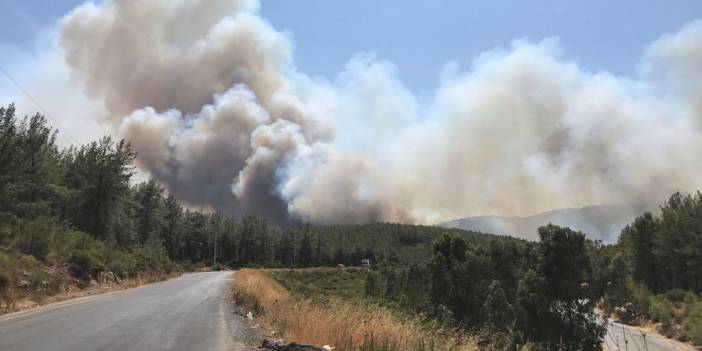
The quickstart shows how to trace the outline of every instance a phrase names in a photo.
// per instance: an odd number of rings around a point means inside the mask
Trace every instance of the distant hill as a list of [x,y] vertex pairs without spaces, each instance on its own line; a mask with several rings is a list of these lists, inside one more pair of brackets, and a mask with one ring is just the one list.
[[636,216],[640,215],[643,211],[633,206],[627,205],[602,205],[600,206],[592,206],[575,209],[559,209],[525,217],[506,217],[494,215],[478,216],[462,218],[439,224],[437,225],[448,228],[458,228],[468,230],[507,235],[533,240],[538,240],[537,230],[539,226],[551,223],[576,229],[585,232],[591,239],[599,239],[607,243],[615,243],[622,228],[633,221]]

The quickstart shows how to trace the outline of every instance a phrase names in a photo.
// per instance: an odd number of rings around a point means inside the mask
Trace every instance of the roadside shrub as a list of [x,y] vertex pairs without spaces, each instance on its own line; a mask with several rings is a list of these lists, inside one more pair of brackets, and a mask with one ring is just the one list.
[[688,291],[681,289],[673,289],[666,291],[664,294],[665,298],[672,302],[673,304],[677,304],[682,303],[686,295],[687,295]]
[[690,292],[687,292],[685,296],[683,302],[684,314],[686,317],[693,308],[694,308],[698,301],[697,297],[694,293]]
[[161,243],[155,240],[151,240],[144,245],[137,247],[134,251],[137,261],[136,269],[139,271],[149,269],[156,269],[161,268],[168,269],[170,266],[170,261],[165,249]]
[[9,289],[11,285],[11,278],[4,272],[0,272],[0,290],[7,289]]
[[136,273],[137,260],[135,256],[131,254],[116,250],[111,253],[107,263],[108,269],[121,278],[126,278],[132,276]]
[[47,262],[56,264],[69,261],[75,252],[81,249],[85,249],[87,247],[93,247],[95,240],[87,234],[80,231],[70,230],[63,230],[53,235],[50,242],[51,252],[47,255],[46,260]]
[[28,280],[31,297],[33,301],[41,303],[47,296],[56,294],[61,291],[63,283],[63,278],[60,272],[49,268],[39,267],[35,267],[29,273]]
[[684,322],[684,326],[687,334],[690,338],[695,344],[702,344],[702,302],[697,302],[691,308],[688,312]]
[[58,226],[49,218],[45,217],[39,217],[27,222],[20,226],[21,230],[21,235],[19,235],[16,245],[20,250],[22,252],[27,253],[43,261],[50,250],[49,243],[49,238],[58,230]]
[[638,316],[645,317],[650,315],[650,310],[652,294],[645,287],[641,285],[635,285],[632,291],[635,309]]
[[47,295],[47,291],[46,286],[48,284],[44,276],[40,270],[32,270],[29,275],[29,284],[31,299],[36,302],[41,303],[45,299]]
[[635,324],[640,322],[650,316],[651,293],[642,285],[634,283],[632,279],[627,279],[622,288],[610,287],[607,288],[603,300],[603,306],[606,312],[615,313],[621,322],[629,324]]
[[365,292],[365,296],[369,298],[375,298],[382,299],[384,295],[384,289],[378,273],[373,271],[369,271],[366,277],[365,286],[364,288]]
[[32,269],[38,267],[39,267],[40,263],[36,258],[30,255],[19,255],[18,259],[17,260],[17,266],[26,269]]
[[0,252],[0,272],[4,272],[9,274],[10,271],[14,270],[15,262],[15,258],[6,253],[1,251]]
[[87,250],[79,250],[73,254],[69,260],[69,263],[72,264],[71,269],[71,274],[76,278],[83,280],[88,280],[95,277],[98,273],[106,268],[99,258],[95,256],[95,252]]
[[632,324],[635,320],[637,316],[634,306],[630,302],[623,307],[619,307],[615,308],[615,312],[620,322],[627,324]]
[[0,308],[4,311],[10,311],[14,307],[14,303],[12,295],[12,281],[11,277],[6,272],[0,271]]
[[650,311],[651,319],[654,321],[661,322],[665,324],[671,324],[675,316],[675,308],[672,303],[665,296],[661,295],[656,295],[651,298]]

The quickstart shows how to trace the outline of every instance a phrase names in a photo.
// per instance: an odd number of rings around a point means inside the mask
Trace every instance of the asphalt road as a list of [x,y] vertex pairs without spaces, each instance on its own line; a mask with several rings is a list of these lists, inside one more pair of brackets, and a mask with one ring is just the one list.
[[668,339],[656,334],[643,334],[639,328],[628,326],[610,321],[608,327],[608,332],[605,338],[605,350],[614,351],[695,351],[693,347],[683,343]]
[[256,340],[256,335],[244,318],[233,314],[228,294],[234,276],[233,272],[210,272],[188,274],[166,281],[133,289],[60,303],[36,310],[12,314],[0,317],[0,351],[28,351],[151,350],[197,351],[216,350],[253,350],[248,346]]

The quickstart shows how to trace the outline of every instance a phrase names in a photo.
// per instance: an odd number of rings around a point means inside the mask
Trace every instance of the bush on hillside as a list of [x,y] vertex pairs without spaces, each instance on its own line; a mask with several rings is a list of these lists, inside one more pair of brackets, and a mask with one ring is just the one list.
[[690,310],[686,313],[687,315],[684,322],[684,326],[687,334],[694,343],[699,345],[702,344],[702,302],[698,302],[693,305]]
[[123,279],[133,275],[137,272],[137,259],[134,255],[124,252],[120,250],[113,250],[109,252],[107,262],[107,266],[109,270],[118,276]]
[[667,299],[664,295],[656,295],[651,298],[650,311],[651,319],[656,322],[660,322],[666,324],[672,324],[673,320],[675,316],[675,308],[671,301]]
[[670,301],[674,303],[681,302],[683,302],[684,299],[688,292],[688,291],[681,289],[670,289],[672,290],[667,290],[663,295]]
[[134,255],[136,256],[137,264],[136,268],[140,271],[150,269],[157,269],[162,268],[166,270],[170,270],[170,261],[166,251],[162,244],[155,240],[151,240],[145,244],[138,247],[134,250]]
[[687,316],[692,309],[694,308],[698,301],[697,296],[693,293],[688,291],[684,298],[683,303],[683,307],[685,316]]

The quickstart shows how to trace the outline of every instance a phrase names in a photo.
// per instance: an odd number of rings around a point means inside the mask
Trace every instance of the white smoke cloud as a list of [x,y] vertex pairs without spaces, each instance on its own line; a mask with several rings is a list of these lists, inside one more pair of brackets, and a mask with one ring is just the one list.
[[77,8],[62,20],[60,44],[64,48],[68,65],[74,69],[75,76],[84,83],[87,95],[102,99],[115,118],[146,106],[161,110],[174,108],[184,112],[195,112],[212,100],[212,94],[224,92],[236,83],[246,84],[265,104],[276,91],[281,90],[290,56],[290,44],[285,35],[276,31],[253,12],[258,6],[255,1],[233,0],[217,0],[202,2],[184,0],[174,1],[106,1],[99,5],[87,3]]
[[251,208],[279,221],[298,220],[327,223],[391,220],[410,222],[434,222],[472,214],[526,215],[552,209],[606,203],[631,203],[650,206],[676,190],[690,191],[699,188],[702,164],[696,161],[702,150],[702,21],[692,22],[675,33],[665,35],[645,49],[637,77],[619,77],[606,72],[588,72],[564,57],[556,38],[537,42],[515,41],[510,46],[481,54],[467,69],[449,63],[430,103],[422,103],[405,87],[395,66],[366,53],[355,56],[334,80],[307,76],[295,68],[290,34],[278,31],[259,15],[257,1],[126,0],[82,5],[61,20],[59,42],[73,76],[89,97],[105,106],[105,119],[119,135],[132,141],[139,153],[139,165],[189,204],[214,206],[237,214]]

